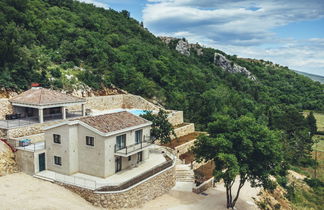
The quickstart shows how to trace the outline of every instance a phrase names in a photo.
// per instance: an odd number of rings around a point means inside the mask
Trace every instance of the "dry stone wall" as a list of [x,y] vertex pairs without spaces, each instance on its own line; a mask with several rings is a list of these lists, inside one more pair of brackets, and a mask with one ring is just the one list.
[[168,121],[174,126],[181,124],[184,122],[183,117],[183,111],[173,111],[169,114],[168,119]]
[[176,136],[179,137],[187,135],[191,133],[195,132],[195,128],[194,123],[187,123],[189,124],[185,124],[185,125],[174,129]]
[[178,157],[183,154],[187,152],[188,152],[189,149],[193,146],[195,141],[197,140],[195,139],[193,140],[183,144],[176,147],[175,148],[176,153],[177,157]]
[[12,113],[13,109],[12,111],[12,107],[8,99],[0,99],[0,120],[4,120],[5,119],[5,115],[8,114]]
[[144,203],[164,194],[168,192],[174,186],[176,181],[175,176],[175,171],[174,167],[134,187],[129,190],[121,192],[99,193],[86,189],[74,186],[62,184],[64,186],[74,192],[78,194],[85,199],[91,203],[95,206],[100,207],[112,209],[123,208],[132,208],[140,206]]
[[[87,97],[86,100],[86,109],[107,110],[124,108],[133,109],[131,108],[139,109],[157,111],[163,107],[160,107],[148,101],[140,96],[129,94],[122,94],[118,95],[102,96],[91,97]],[[71,110],[75,110],[79,108],[79,107],[75,106],[77,107],[70,107]]]
[[208,180],[204,182],[200,185],[196,187],[194,187],[192,188],[192,192],[199,194],[203,192],[212,187],[213,187],[214,183],[214,177],[213,177]]
[[163,107],[160,107],[148,101],[142,97],[137,95],[128,94],[124,94],[126,95],[123,95],[124,101],[124,108],[133,108],[145,110],[159,111],[159,109],[163,109]]

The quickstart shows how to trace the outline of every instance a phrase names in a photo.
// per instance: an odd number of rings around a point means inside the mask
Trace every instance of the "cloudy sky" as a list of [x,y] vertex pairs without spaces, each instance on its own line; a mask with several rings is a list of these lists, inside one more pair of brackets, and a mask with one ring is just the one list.
[[184,37],[194,43],[198,42],[203,45],[216,48],[230,54],[235,54],[241,57],[245,57],[269,60],[275,62],[293,69],[320,75],[324,75],[324,0],[80,0],[102,7],[111,8],[119,11],[125,9],[130,11],[132,17],[140,21],[143,21],[145,26],[152,32],[157,35],[171,36],[180,38]]

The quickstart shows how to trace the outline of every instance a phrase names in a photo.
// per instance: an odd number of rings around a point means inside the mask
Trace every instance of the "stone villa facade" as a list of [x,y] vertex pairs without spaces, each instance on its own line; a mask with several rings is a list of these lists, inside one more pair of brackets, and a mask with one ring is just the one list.
[[148,147],[150,146],[150,128],[151,122],[125,111],[97,116],[92,116],[54,125],[45,129],[46,159],[47,169],[53,171],[63,174],[70,175],[77,173],[82,173],[105,178],[127,168],[134,167],[147,159],[149,155]]

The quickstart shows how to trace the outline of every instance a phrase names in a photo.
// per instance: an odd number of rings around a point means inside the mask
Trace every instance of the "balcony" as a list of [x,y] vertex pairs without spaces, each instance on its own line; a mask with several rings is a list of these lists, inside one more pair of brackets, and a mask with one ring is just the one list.
[[115,146],[115,155],[121,156],[123,157],[127,157],[141,151],[152,144],[150,138],[144,138],[144,140],[142,142],[130,145],[120,148],[116,145]]

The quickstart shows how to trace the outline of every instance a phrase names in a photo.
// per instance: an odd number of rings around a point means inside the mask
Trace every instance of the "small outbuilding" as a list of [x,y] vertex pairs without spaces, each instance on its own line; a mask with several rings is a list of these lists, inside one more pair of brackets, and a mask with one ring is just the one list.
[[[16,96],[9,100],[12,105],[14,113],[20,117],[18,118],[26,118],[37,121],[42,124],[45,121],[59,119],[65,119],[69,116],[71,117],[78,116],[85,116],[85,106],[86,100],[84,99],[69,95],[53,90],[40,87],[32,87],[32,88]],[[68,112],[69,107],[73,108],[74,111],[76,106],[81,106],[78,112]]]

